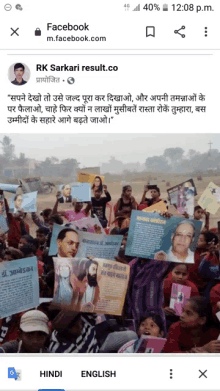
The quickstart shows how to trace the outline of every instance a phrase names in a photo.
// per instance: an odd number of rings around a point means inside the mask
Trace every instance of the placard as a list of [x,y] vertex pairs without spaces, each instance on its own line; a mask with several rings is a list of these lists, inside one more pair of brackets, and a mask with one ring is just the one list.
[[91,259],[85,258],[54,258],[54,259],[55,273],[54,302],[58,304],[71,306],[75,310],[83,312],[94,312],[101,314],[121,315],[124,303],[129,278],[130,266],[104,259],[96,258]]
[[138,211],[132,211],[125,254],[130,256],[153,259],[160,261],[182,262],[189,263],[194,263],[194,251],[195,251],[202,226],[202,222],[200,221],[189,219],[184,219],[176,217],[167,218],[163,217],[157,213],[149,213]]
[[0,305],[0,318],[4,318],[20,312],[35,308],[39,305],[39,281],[37,259],[36,257],[27,258],[8,262],[0,262],[0,298],[1,296]]

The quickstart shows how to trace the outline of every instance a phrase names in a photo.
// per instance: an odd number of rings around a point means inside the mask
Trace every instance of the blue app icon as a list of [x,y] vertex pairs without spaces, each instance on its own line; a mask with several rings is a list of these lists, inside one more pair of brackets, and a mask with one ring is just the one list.
[[14,367],[9,367],[8,370],[8,378],[12,378],[16,380],[17,380],[17,375]]

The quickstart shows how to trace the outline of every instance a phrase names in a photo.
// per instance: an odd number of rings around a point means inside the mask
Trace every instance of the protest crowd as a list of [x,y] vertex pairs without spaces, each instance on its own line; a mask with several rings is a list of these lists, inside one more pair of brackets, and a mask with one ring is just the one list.
[[[1,228],[0,243],[0,353],[158,353],[220,353],[220,272],[218,227],[210,227],[210,214],[208,208],[194,204],[194,187],[182,184],[168,194],[168,201],[162,200],[159,187],[155,185],[145,184],[142,199],[136,199],[129,184],[123,186],[121,196],[115,205],[111,204],[111,196],[101,177],[97,175],[92,183],[82,184],[92,195],[81,202],[79,195],[74,196],[71,185],[63,185],[57,192],[52,206],[39,213],[41,205],[34,211],[22,204],[21,188],[12,189],[13,209],[5,195],[7,188],[0,185],[0,224]],[[178,209],[179,217],[173,217],[169,211],[169,202]],[[35,235],[31,235],[27,217],[32,219],[35,228]],[[110,204],[115,217],[109,222],[107,210]],[[168,245],[165,240],[165,236],[170,238]],[[115,275],[119,280],[113,282]]]

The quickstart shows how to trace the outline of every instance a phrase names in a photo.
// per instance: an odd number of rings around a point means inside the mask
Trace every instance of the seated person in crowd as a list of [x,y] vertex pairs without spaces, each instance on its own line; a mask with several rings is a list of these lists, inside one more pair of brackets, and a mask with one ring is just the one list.
[[[205,214],[205,223],[203,222],[202,228],[202,232],[205,232],[209,230],[209,225],[210,213],[206,212],[206,210],[203,210],[198,204],[194,209],[194,217],[193,215],[194,220],[200,221]],[[186,218],[189,218],[189,215],[186,212],[182,215]]]
[[[126,319],[134,319],[137,327],[142,316],[144,316],[146,312],[153,311],[157,312],[163,320],[165,330],[165,315],[162,308],[164,299],[163,292],[163,284],[164,280],[172,269],[174,265],[173,262],[164,261],[160,260],[156,261],[152,259],[136,258],[129,262],[130,268],[130,273],[128,286],[124,309]],[[168,212],[161,212],[162,216],[169,219],[172,215]]]
[[125,345],[120,348],[119,353],[133,353],[135,352],[141,336],[144,335],[148,335],[154,337],[160,338],[164,337],[164,324],[159,314],[153,312],[149,312],[149,313],[142,317],[140,320],[137,333],[138,334],[138,338],[127,343]]
[[[205,255],[209,252],[210,246],[212,247],[212,241],[214,241],[218,244],[218,238],[213,232],[209,231],[200,234],[196,250],[194,254],[194,263],[193,265],[189,265],[189,280],[193,282],[198,288],[201,295],[204,292],[207,286],[207,279],[204,279],[204,276],[201,275],[199,268],[201,262]],[[211,261],[212,265],[217,265],[219,261],[217,256],[216,258],[216,254],[212,252],[209,255],[208,259],[209,263]]]
[[22,248],[21,253],[22,251],[22,258],[27,258],[36,256],[37,257],[38,269],[38,273],[39,277],[41,277],[44,271],[44,264],[41,259],[42,258],[37,255],[37,245],[33,245],[35,244],[30,242],[28,243],[23,245]]
[[207,299],[208,302],[211,288],[217,283],[220,277],[220,265],[219,260],[218,241],[218,237],[213,232],[213,237],[211,241],[209,243],[207,250],[203,255],[204,256],[201,261],[198,270],[203,279],[205,285],[204,288],[203,294]]
[[8,203],[6,197],[5,200],[5,207],[9,225],[8,238],[8,245],[15,248],[18,248],[20,240],[23,235],[29,234],[29,226],[24,220],[26,216],[26,213],[19,211],[15,213],[14,214],[9,212],[9,208]]
[[96,353],[100,350],[97,342],[95,326],[96,324],[96,315],[94,314],[79,313],[79,309],[81,305],[82,299],[85,292],[86,286],[75,281],[75,288],[73,292],[71,305],[56,305],[54,306],[61,310],[57,316],[53,321],[52,325],[54,330],[51,336],[49,347],[49,353]]
[[33,245],[35,244],[30,243],[26,243],[28,244],[23,245],[22,250],[21,249],[23,256],[23,258],[27,258],[31,257],[36,256],[36,254],[37,248]]
[[121,263],[128,264],[131,260],[132,262],[133,257],[126,255],[125,254],[126,247],[127,243],[128,231],[127,229],[125,230],[121,230],[121,232],[119,233],[115,232],[117,233],[112,232],[114,233],[111,232],[111,234],[119,234],[123,235],[123,238],[120,249],[117,256],[115,257],[116,261],[120,262]]
[[54,290],[54,283],[55,277],[54,270],[50,270],[48,273],[43,275],[39,282],[40,284],[40,297],[43,298],[53,298]]
[[211,315],[210,306],[204,297],[194,297],[189,299],[183,308],[183,311],[180,317],[180,321],[175,323],[170,327],[167,338],[167,341],[164,347],[164,353],[220,353],[220,342],[218,338],[220,330],[215,327],[211,322],[210,317]]
[[102,180],[100,176],[96,176],[93,183],[92,188],[94,194],[95,189],[96,190],[100,190],[102,193],[103,189],[103,185]]
[[92,197],[92,217],[94,213],[98,218],[103,228],[106,228],[107,226],[106,209],[106,204],[111,201],[111,196],[108,191],[106,185],[103,185],[103,189],[105,194],[105,197],[102,197],[102,191],[98,188],[96,189],[95,187],[94,192],[94,197]]
[[22,251],[23,246],[29,244],[27,243],[32,243],[32,245],[35,241],[35,240],[31,235],[27,234],[25,235],[23,235],[20,239],[19,243],[18,248]]
[[210,302],[212,306],[212,310],[214,315],[218,312],[220,311],[220,284],[218,283],[211,289],[210,294]]
[[115,207],[115,217],[126,217],[130,218],[132,210],[136,210],[137,208],[137,203],[135,199],[132,195],[132,187],[129,185],[127,185],[122,188],[122,193],[121,197],[118,201]]
[[203,210],[198,204],[196,207],[195,205],[194,212],[194,219],[197,220],[201,220],[204,214],[205,216],[205,225],[203,222],[202,230],[204,231],[208,231],[209,229],[209,225],[210,213],[205,210]]
[[13,340],[17,340],[19,336],[20,320],[21,314],[19,313],[16,314],[2,319],[0,319],[0,346],[6,342],[12,341]]
[[3,343],[0,349],[0,353],[46,353],[45,345],[49,335],[50,331],[48,325],[49,320],[47,316],[43,312],[36,310],[31,310],[22,315],[20,321],[20,330],[18,339]]
[[78,313],[76,317],[73,313],[71,317],[64,313],[62,321],[59,317],[59,325],[56,318],[53,323],[54,330],[51,336],[49,347],[49,353],[97,353],[99,350],[98,341],[97,343],[95,328],[96,323],[96,319],[94,315],[82,313],[80,314]]
[[54,206],[52,213],[52,215],[57,215],[64,217],[68,220],[68,222],[76,221],[81,219],[87,217],[91,208],[91,203],[88,203],[86,207],[86,208],[83,209],[83,204],[82,202],[78,202],[75,200],[73,200],[72,204],[73,208],[72,210],[62,211],[58,211],[59,197],[61,193],[59,192],[57,192],[57,200]]
[[154,311],[158,313],[163,320],[165,329],[165,316],[162,309],[163,301],[163,282],[169,272],[172,270],[173,266],[171,262],[156,261],[149,259],[136,258],[129,262],[130,268],[130,274],[126,298],[125,305],[125,317],[128,319],[134,319],[137,327],[142,317],[149,311]]
[[23,253],[19,249],[12,247],[7,247],[3,252],[2,256],[2,260],[5,261],[9,261],[22,259],[23,257]]
[[160,197],[160,190],[156,185],[151,187],[150,192],[151,190],[151,198],[146,198],[146,194],[149,190],[148,186],[150,185],[145,185],[143,195],[140,203],[138,207],[138,210],[141,210],[157,203],[161,201],[162,201]]
[[50,223],[49,225],[51,214],[52,216],[52,209],[48,208],[46,208],[39,214],[43,217],[43,221],[39,218],[35,212],[31,213],[32,219],[35,224],[40,228],[42,227],[45,228],[46,233],[48,234],[50,231]]
[[44,227],[41,227],[36,230],[36,239],[37,239],[35,243],[37,248],[36,254],[39,260],[40,259],[42,258],[43,251],[46,249],[47,239],[47,232]]
[[188,278],[188,265],[186,264],[176,263],[172,271],[164,281],[164,287],[163,285],[164,293],[164,307],[163,309],[166,315],[167,324],[167,328],[169,328],[170,324],[179,320],[179,316],[177,316],[175,310],[172,308],[170,308],[170,301],[172,288],[172,284],[174,283],[186,286],[191,288],[191,297],[195,296],[199,296],[199,292],[195,284],[191,282]]
[[7,235],[8,234],[4,233],[0,235],[0,260],[1,262],[3,252],[6,250],[7,246]]
[[110,232],[111,235],[117,234],[120,235],[124,235],[124,232],[127,232],[129,228],[130,222],[130,217],[123,216],[119,216],[111,223],[115,225]]

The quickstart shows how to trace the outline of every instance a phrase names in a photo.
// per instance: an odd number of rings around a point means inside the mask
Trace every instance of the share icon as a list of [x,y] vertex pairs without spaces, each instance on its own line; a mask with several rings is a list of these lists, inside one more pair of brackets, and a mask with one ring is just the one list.
[[180,31],[185,29],[185,26],[183,26],[179,29],[174,31],[175,34],[179,34],[182,38],[185,38],[185,34],[180,33]]

